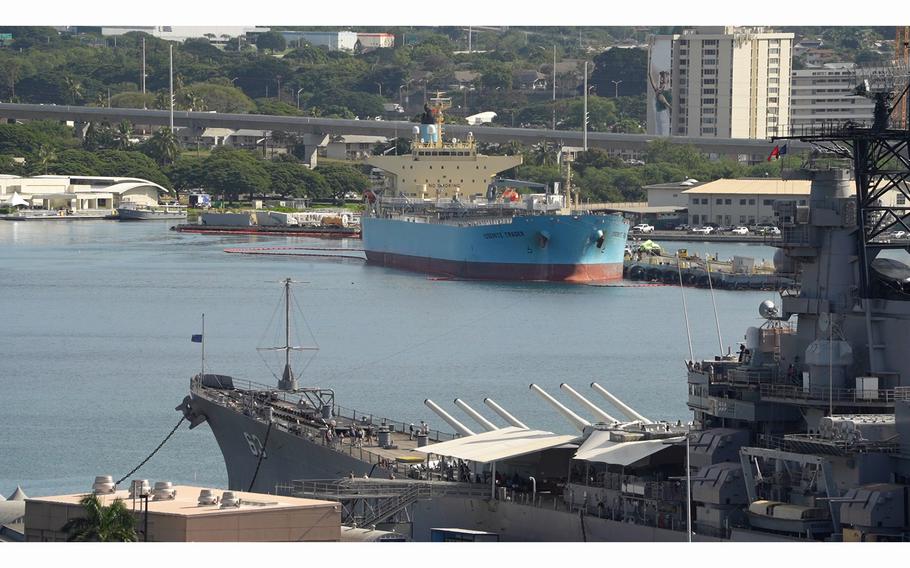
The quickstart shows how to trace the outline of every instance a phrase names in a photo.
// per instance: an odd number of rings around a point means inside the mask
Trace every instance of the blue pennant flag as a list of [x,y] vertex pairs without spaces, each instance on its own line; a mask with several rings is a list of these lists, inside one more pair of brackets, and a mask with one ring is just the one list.
[[201,334],[195,334],[191,336],[191,341],[197,343],[202,343],[203,339],[203,335]]
[[788,146],[789,145],[785,144],[784,145],[780,147],[779,154],[780,155],[784,155],[788,153]]

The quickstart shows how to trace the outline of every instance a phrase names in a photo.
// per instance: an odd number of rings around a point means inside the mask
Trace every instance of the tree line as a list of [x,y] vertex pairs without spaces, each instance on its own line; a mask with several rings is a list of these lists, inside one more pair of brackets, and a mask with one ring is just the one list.
[[204,156],[180,151],[174,136],[167,128],[160,129],[141,143],[134,143],[135,135],[129,122],[124,122],[114,127],[103,124],[90,124],[81,140],[76,137],[73,128],[49,121],[37,121],[24,124],[0,124],[0,173],[25,176],[45,174],[142,178],[179,191],[204,190],[234,201],[244,196],[271,195],[317,199],[339,199],[349,192],[360,193],[369,187],[369,180],[360,167],[342,163],[324,163],[311,170],[290,152],[267,160],[253,151],[219,147]]

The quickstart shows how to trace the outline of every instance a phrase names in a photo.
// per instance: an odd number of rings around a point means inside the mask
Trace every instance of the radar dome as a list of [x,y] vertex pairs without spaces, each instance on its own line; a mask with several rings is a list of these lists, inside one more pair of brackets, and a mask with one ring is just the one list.
[[777,319],[779,313],[777,308],[773,301],[769,300],[765,300],[760,304],[759,309],[759,313],[763,318],[768,319]]

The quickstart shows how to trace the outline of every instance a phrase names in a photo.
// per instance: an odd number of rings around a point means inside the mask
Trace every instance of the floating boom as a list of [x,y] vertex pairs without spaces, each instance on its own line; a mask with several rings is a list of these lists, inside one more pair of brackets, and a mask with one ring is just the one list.
[[626,416],[631,420],[639,420],[646,424],[651,424],[653,422],[624,403],[601,386],[597,382],[592,382],[590,386],[605,398]]
[[464,436],[473,436],[475,433],[466,427],[449,414],[430,399],[425,399],[424,404],[432,410],[460,434]]
[[569,385],[563,382],[559,387],[566,392],[579,403],[586,408],[600,420],[606,423],[614,423],[621,422],[595,405],[575,390]]
[[453,402],[457,405],[475,421],[479,424],[487,431],[497,430],[498,427],[481,415],[466,403],[459,398],[455,398]]
[[549,403],[573,425],[579,430],[583,430],[587,426],[591,426],[591,423],[582,418],[565,406],[563,405],[537,385],[532,383],[528,387],[542,398]]
[[485,398],[483,401],[484,403],[512,426],[524,429],[529,429],[528,426],[523,423],[490,398]]

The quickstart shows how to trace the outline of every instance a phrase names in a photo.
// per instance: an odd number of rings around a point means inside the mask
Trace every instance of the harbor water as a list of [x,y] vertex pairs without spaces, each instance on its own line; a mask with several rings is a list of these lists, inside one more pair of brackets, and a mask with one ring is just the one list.
[[[283,277],[296,279],[295,295],[320,350],[304,361],[300,384],[335,389],[337,403],[350,409],[451,430],[422,403],[429,397],[467,424],[472,424],[451,402],[457,396],[494,419],[481,400],[489,396],[532,427],[572,434],[570,424],[527,388],[533,382],[583,414],[558,388],[565,381],[612,413],[613,409],[587,387],[594,380],[652,419],[687,420],[685,364],[689,351],[680,288],[669,286],[594,286],[441,280],[349,260],[226,254],[223,249],[241,247],[361,247],[360,240],[328,240],[248,235],[203,235],[171,232],[167,221],[131,224],[100,221],[40,222],[0,222],[0,344],[0,494],[10,494],[18,483],[31,496],[87,491],[95,475],[123,476],[149,454],[180,419],[174,408],[188,392],[190,378],[201,366],[200,345],[189,338],[201,332],[201,315],[205,312],[206,370],[274,385],[281,367],[255,348],[274,344]],[[183,424],[171,440],[133,477],[223,487],[228,481],[219,448],[205,425],[191,431]],[[763,299],[779,300],[774,292],[716,292],[723,346],[736,349],[747,326],[760,324],[757,307]],[[710,292],[685,289],[695,357],[709,357],[719,350]],[[665,249],[687,248],[691,254],[743,255],[771,261],[774,249],[758,244],[667,242]]]

